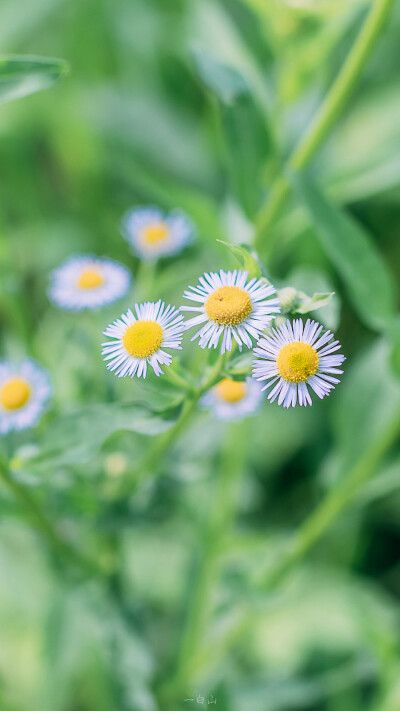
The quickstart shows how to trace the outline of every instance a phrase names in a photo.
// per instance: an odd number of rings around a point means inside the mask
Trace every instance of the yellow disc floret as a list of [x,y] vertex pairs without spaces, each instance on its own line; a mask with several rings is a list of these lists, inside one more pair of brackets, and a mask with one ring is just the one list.
[[28,383],[23,379],[15,376],[3,385],[0,391],[0,401],[3,408],[7,410],[16,410],[22,408],[26,403],[30,397],[31,389]]
[[281,377],[287,381],[294,383],[304,382],[318,371],[319,358],[315,349],[309,344],[302,342],[293,342],[282,347],[277,358],[277,367]]
[[77,283],[80,289],[95,289],[101,286],[104,282],[104,278],[96,268],[91,268],[83,271],[80,276]]
[[248,293],[244,290],[236,286],[223,286],[211,294],[208,298],[205,305],[206,313],[211,320],[220,325],[231,326],[237,325],[243,322],[252,312],[252,303]]
[[147,358],[156,352],[161,347],[163,336],[163,330],[159,323],[152,321],[138,321],[128,327],[123,336],[123,345],[130,355],[137,358]]
[[221,381],[216,385],[215,389],[218,397],[222,400],[229,403],[237,403],[245,397],[247,389],[247,386],[245,382],[234,381],[230,379],[226,378]]
[[147,245],[152,246],[156,246],[160,243],[165,241],[169,235],[169,231],[167,226],[164,222],[160,222],[151,224],[144,228],[143,233],[143,240]]

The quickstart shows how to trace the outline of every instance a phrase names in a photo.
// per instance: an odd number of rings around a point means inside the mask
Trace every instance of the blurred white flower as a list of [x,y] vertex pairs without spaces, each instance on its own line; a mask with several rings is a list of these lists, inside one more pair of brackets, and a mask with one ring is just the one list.
[[186,214],[176,209],[166,214],[159,207],[151,206],[147,207],[138,207],[131,210],[124,216],[122,226],[122,234],[133,250],[135,254],[143,260],[154,261],[161,257],[173,255],[179,252],[192,241],[194,234],[194,225]]
[[253,375],[258,381],[268,380],[263,391],[274,385],[267,398],[272,402],[278,397],[278,404],[287,408],[296,406],[297,402],[302,406],[312,405],[312,400],[308,390],[309,385],[320,399],[328,395],[339,381],[335,376],[344,373],[339,368],[346,358],[335,352],[341,347],[337,340],[330,342],[334,335],[329,330],[322,335],[323,326],[308,319],[304,325],[300,318],[292,322],[288,321],[275,328],[271,329],[268,334],[260,339],[253,352],[259,357],[254,361]]
[[212,411],[218,419],[227,420],[239,420],[256,412],[262,399],[262,390],[260,385],[256,381],[251,378],[247,378],[244,382],[235,381],[228,378],[225,378],[205,394],[200,401],[201,406]]
[[36,362],[30,359],[26,359],[18,364],[13,364],[7,361],[0,361],[0,434],[6,434],[13,430],[23,430],[36,424],[44,410],[51,393],[50,381],[45,370],[40,367]]
[[219,273],[206,273],[199,280],[199,286],[191,287],[184,294],[185,298],[198,303],[198,306],[182,306],[180,310],[187,312],[199,312],[197,316],[188,320],[185,324],[185,328],[204,324],[191,340],[199,339],[200,348],[217,348],[222,335],[221,354],[232,350],[232,338],[236,343],[241,351],[243,342],[248,348],[252,348],[252,338],[257,340],[275,314],[279,314],[279,302],[277,298],[269,298],[275,293],[275,288],[259,279],[253,278],[248,282],[248,271],[241,271],[225,272],[221,269]]
[[146,377],[148,363],[152,368],[157,376],[163,373],[161,365],[170,365],[173,357],[164,351],[163,348],[181,349],[182,334],[184,329],[183,318],[173,306],[166,306],[160,299],[157,303],[149,302],[140,305],[135,304],[136,317],[130,309],[118,319],[108,326],[103,334],[113,339],[102,344],[102,353],[107,364],[107,368],[120,377],[131,376]]
[[112,303],[126,295],[131,285],[131,276],[129,270],[124,266],[112,260],[88,255],[70,257],[65,263],[51,273],[50,282],[48,293],[50,300],[57,306],[63,309],[77,311],[88,309],[98,309]]

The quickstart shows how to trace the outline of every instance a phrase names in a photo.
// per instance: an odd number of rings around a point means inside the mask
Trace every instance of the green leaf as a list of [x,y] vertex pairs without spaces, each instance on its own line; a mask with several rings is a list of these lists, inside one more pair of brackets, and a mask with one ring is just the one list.
[[272,156],[272,136],[264,111],[258,104],[253,94],[253,89],[243,75],[235,67],[226,65],[201,48],[194,51],[195,64],[199,78],[217,99],[223,139],[226,166],[232,189],[242,208],[249,217],[253,217],[258,209],[262,193],[263,174],[267,160]]
[[371,347],[344,364],[345,375],[335,398],[333,412],[336,444],[335,451],[335,460],[328,464],[328,469],[324,474],[326,480],[333,484],[341,477],[346,474],[368,445],[374,439],[389,426],[393,418],[397,416],[400,403],[400,385],[390,367],[391,344],[387,338],[382,338]]
[[292,176],[292,180],[300,197],[307,207],[314,223],[317,235],[325,251],[345,283],[350,299],[361,320],[374,329],[379,330],[387,327],[395,312],[395,307],[392,280],[383,259],[371,238],[357,222],[329,202],[311,181],[302,176]]
[[220,240],[216,241],[225,246],[236,258],[240,265],[241,269],[249,271],[249,277],[251,278],[255,277],[260,278],[262,273],[262,269],[258,257],[255,252],[245,245],[236,245]]
[[121,431],[129,431],[145,435],[152,436],[165,432],[174,425],[182,408],[178,406],[156,413],[144,404],[135,403],[117,403],[94,405],[86,407],[73,414],[64,417],[58,420],[49,427],[46,433],[41,453],[32,461],[40,463],[44,461],[61,465],[72,464],[90,459],[105,441],[114,434]]
[[307,296],[304,292],[299,292],[299,294],[301,301],[300,305],[297,308],[297,313],[306,314],[328,305],[334,295],[334,292],[326,293],[316,293],[311,297]]
[[68,65],[65,61],[57,59],[53,59],[31,56],[17,56],[11,55],[0,57],[0,103],[4,103],[36,92],[47,88],[51,86],[68,73]]
[[[324,308],[318,315],[318,320],[327,328],[333,330],[337,328],[339,322],[340,308],[340,299],[339,295],[332,291],[332,283],[325,273],[313,267],[298,266],[285,277],[285,282],[291,285],[296,291],[296,298],[298,293],[302,295],[305,300],[315,298],[307,296],[307,294],[313,294],[316,296],[321,294],[330,295],[335,295],[334,299],[330,298],[329,301],[323,304]],[[317,304],[314,308],[319,308],[321,304]],[[278,295],[279,296],[283,290],[279,290]]]
[[221,62],[199,47],[193,50],[193,56],[197,72],[201,80],[209,90],[213,93],[224,103],[231,104],[240,97],[248,93],[249,89],[248,85],[245,79],[236,69]]

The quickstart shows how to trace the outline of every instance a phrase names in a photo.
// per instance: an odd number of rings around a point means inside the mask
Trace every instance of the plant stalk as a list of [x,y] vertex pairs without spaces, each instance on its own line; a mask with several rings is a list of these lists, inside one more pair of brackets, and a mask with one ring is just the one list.
[[188,608],[177,657],[175,671],[171,680],[167,683],[162,691],[164,701],[176,699],[180,693],[184,693],[194,670],[193,662],[196,658],[203,636],[208,626],[212,612],[211,590],[219,576],[219,567],[221,551],[232,526],[235,516],[244,466],[247,435],[240,426],[232,423],[228,429],[217,481],[211,507],[211,512],[205,527],[201,557],[195,578],[192,584],[193,589]]
[[325,139],[345,105],[367,61],[375,43],[396,0],[375,0],[373,5],[351,50],[334,83],[309,128],[292,154],[283,170],[283,174],[278,177],[272,187],[266,203],[261,207],[256,221],[255,248],[262,252],[264,236],[273,223],[285,201],[290,189],[290,180],[285,174],[303,170]]

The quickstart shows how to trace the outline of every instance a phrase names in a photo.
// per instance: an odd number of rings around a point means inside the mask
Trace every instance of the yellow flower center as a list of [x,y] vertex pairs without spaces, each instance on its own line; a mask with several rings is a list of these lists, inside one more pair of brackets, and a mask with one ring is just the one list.
[[317,371],[319,360],[318,354],[313,347],[306,343],[300,342],[293,342],[282,347],[277,358],[277,368],[282,378],[289,382],[298,383],[306,381],[310,376],[314,375]]
[[96,268],[90,268],[83,271],[80,276],[77,283],[80,289],[94,289],[100,287],[104,282],[104,278]]
[[252,304],[248,293],[236,286],[224,286],[219,288],[208,297],[205,306],[208,317],[213,321],[220,325],[233,326],[241,323],[252,313]]
[[152,321],[137,321],[127,329],[123,337],[123,344],[129,354],[137,358],[146,358],[152,355],[160,348],[163,337],[163,331],[159,323]]
[[169,231],[167,225],[163,222],[159,222],[157,223],[151,224],[144,228],[143,233],[143,240],[147,245],[152,246],[157,246],[160,242],[164,242],[169,236]]
[[26,403],[30,397],[31,389],[28,383],[23,379],[18,377],[14,377],[7,382],[1,389],[0,394],[0,402],[4,409],[11,410],[16,410],[22,408]]
[[247,389],[247,386],[245,382],[234,381],[230,379],[226,378],[221,381],[216,385],[215,389],[217,394],[220,399],[226,402],[231,403],[237,403],[245,397]]

